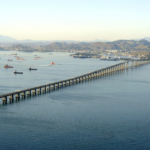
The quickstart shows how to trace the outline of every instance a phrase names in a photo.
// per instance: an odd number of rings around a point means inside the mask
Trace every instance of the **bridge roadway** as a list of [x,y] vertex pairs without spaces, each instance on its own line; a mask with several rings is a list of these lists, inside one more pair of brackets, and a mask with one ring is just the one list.
[[150,61],[138,61],[133,60],[129,61],[123,62],[113,65],[112,65],[108,67],[103,68],[92,72],[75,77],[68,79],[43,85],[30,88],[13,92],[1,95],[0,96],[2,99],[3,104],[7,104],[8,99],[9,99],[9,103],[12,103],[16,97],[16,100],[18,100],[21,98],[19,97],[25,98],[26,96],[29,97],[29,96],[39,94],[47,92],[45,91],[49,92],[51,91],[67,85],[71,85],[73,83],[79,83],[83,81],[84,80],[96,77],[110,73],[122,70],[127,69],[130,67],[135,67],[146,64],[150,63]]

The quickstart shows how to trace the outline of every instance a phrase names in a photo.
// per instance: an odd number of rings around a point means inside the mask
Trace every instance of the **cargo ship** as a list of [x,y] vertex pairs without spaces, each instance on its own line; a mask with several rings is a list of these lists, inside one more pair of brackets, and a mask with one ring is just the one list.
[[8,61],[14,61],[12,59],[8,59]]
[[23,74],[23,72],[17,72],[15,69],[14,74]]
[[32,68],[30,66],[29,70],[36,70],[38,69]]

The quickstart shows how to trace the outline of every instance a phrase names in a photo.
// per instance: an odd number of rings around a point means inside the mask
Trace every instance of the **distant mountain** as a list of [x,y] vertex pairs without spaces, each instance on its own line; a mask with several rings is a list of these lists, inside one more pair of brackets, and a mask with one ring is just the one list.
[[150,42],[150,37],[147,37],[143,38]]
[[0,46],[0,49],[5,49],[28,50],[39,50],[37,49],[44,50],[52,50],[50,51],[57,50],[77,50],[82,51],[82,50],[86,51],[90,51],[97,50],[95,51],[103,50],[101,51],[110,50],[133,50],[137,51],[142,50],[150,50],[150,42],[147,40],[150,40],[150,37],[145,37],[144,39],[126,40],[118,40],[111,42],[110,42],[106,40],[100,40],[96,39],[93,41],[83,41],[65,40],[53,40],[49,41],[43,40],[33,40],[29,39],[25,40],[17,40],[11,37],[7,36],[0,35],[0,44],[6,43],[10,43],[13,45],[9,46]]
[[20,44],[18,43],[22,44],[33,43],[44,44],[48,44],[56,42],[60,42],[71,43],[77,43],[84,42],[88,43],[97,42],[109,42],[106,40],[98,40],[98,39],[91,41],[82,41],[68,40],[33,40],[29,39],[23,40],[17,40],[11,37],[7,36],[0,35],[0,43],[16,43]]
[[150,42],[146,41],[148,40],[143,39],[138,41],[132,40],[122,40],[114,41],[113,43],[117,44],[120,48],[120,49],[133,50],[150,50]]
[[140,40],[144,39],[150,42],[150,37],[146,37],[142,38],[132,39],[129,40],[141,41]]
[[7,36],[0,35],[0,43],[13,43],[17,42],[17,40],[11,37]]
[[67,50],[86,51],[90,52],[91,51],[96,51],[115,50],[124,50],[131,51],[129,50],[138,51],[150,51],[150,42],[144,39],[138,41],[134,40],[119,40],[111,42],[98,42],[100,41],[94,42],[79,42],[77,43],[57,42],[43,41],[38,41],[26,40],[21,42],[23,43],[17,43],[19,42],[16,40],[12,40],[12,39],[9,41],[17,41],[16,43],[10,45],[4,46],[0,46],[0,49],[4,49],[21,50],[30,50],[51,51],[60,51]]
[[108,50],[133,50],[137,51],[142,50],[150,50],[150,42],[146,41],[148,40],[143,39],[139,41],[131,40],[119,40],[111,42],[101,42],[85,43],[87,42],[73,43],[57,42],[52,43],[44,47],[43,48],[47,50],[57,50],[55,49],[62,50],[66,50],[64,49],[73,50],[91,50],[89,51],[98,50],[105,50],[103,51]]

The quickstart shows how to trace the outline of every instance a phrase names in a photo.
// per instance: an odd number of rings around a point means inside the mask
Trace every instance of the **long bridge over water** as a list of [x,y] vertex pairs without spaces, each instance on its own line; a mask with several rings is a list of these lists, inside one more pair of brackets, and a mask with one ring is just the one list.
[[9,93],[1,95],[0,96],[2,99],[3,104],[7,104],[9,99],[9,103],[15,102],[14,101],[15,99],[18,100],[28,97],[31,97],[33,95],[42,94],[40,93],[50,92],[50,91],[58,89],[65,86],[79,83],[89,79],[99,77],[103,75],[109,74],[113,72],[117,72],[118,71],[127,69],[131,67],[137,67],[146,64],[150,63],[150,61],[140,61],[132,60],[130,61],[123,62],[113,65],[112,65],[108,67],[103,68],[92,72],[75,77],[64,80],[43,85],[22,90]]

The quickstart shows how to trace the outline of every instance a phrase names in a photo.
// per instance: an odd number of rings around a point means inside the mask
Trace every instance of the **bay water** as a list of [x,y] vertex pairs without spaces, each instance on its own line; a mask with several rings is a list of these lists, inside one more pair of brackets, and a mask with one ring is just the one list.
[[[23,150],[44,149],[68,150],[81,149],[81,150],[102,149],[106,150],[113,149],[122,150],[129,149],[133,150],[150,149],[150,116],[149,118],[150,110],[150,64],[118,72],[105,76],[78,84],[68,86],[52,92],[17,101],[11,104],[2,105],[2,99],[0,99],[0,149],[8,150],[25,149]],[[17,53],[14,51],[0,51],[0,95],[3,94],[37,86],[70,78],[112,65],[121,62],[109,61],[102,61],[94,58],[86,59],[72,58],[69,53],[62,53],[58,52],[46,53],[35,52],[31,53],[18,52],[17,55],[27,60],[24,61],[18,60],[11,53]],[[6,64],[13,66],[14,68],[7,69],[3,67]],[[37,71],[29,71],[28,67],[37,68]],[[23,74],[13,74],[14,70],[23,72]],[[49,67],[49,65],[52,61],[56,64]],[[38,56],[42,57],[37,60],[33,58]],[[6,61],[11,58],[14,61]]]

